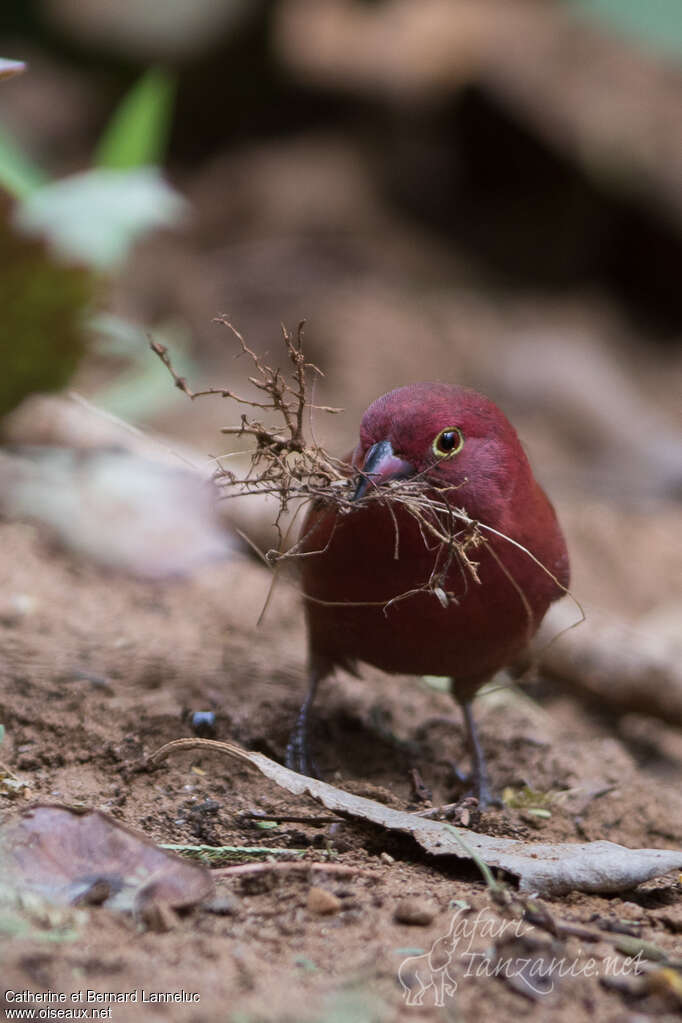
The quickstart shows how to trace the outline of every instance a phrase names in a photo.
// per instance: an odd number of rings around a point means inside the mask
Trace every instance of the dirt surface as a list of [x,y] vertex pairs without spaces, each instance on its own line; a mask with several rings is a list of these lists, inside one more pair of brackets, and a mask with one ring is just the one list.
[[[496,902],[474,865],[431,860],[411,841],[339,819],[218,754],[181,753],[153,770],[143,769],[146,756],[171,739],[192,736],[194,712],[215,713],[214,736],[280,760],[305,689],[305,638],[301,601],[292,581],[277,586],[261,626],[257,624],[272,581],[264,566],[244,555],[208,564],[189,578],[142,582],[58,547],[48,529],[8,516],[0,523],[0,763],[28,788],[0,790],[0,824],[10,823],[35,801],[94,807],[161,844],[271,848],[278,868],[233,875],[214,865],[216,897],[190,910],[146,922],[99,906],[46,908],[29,900],[12,915],[0,901],[0,990],[56,995],[50,1003],[6,1001],[5,1008],[94,1009],[121,1023],[169,1019],[194,1023],[357,1023],[476,1019],[619,1023],[676,1018],[682,1003],[682,880],[673,873],[616,896],[574,894],[536,901],[531,920],[518,917],[522,899],[507,878],[507,901]],[[360,414],[381,392],[417,380],[450,380],[483,390],[508,413],[559,513],[570,551],[574,591],[594,626],[625,650],[634,631],[657,657],[679,664],[671,638],[682,608],[679,326],[649,334],[591,271],[611,258],[626,268],[627,298],[674,275],[678,248],[650,248],[660,223],[640,235],[601,198],[552,176],[543,206],[544,156],[533,178],[535,146],[513,174],[497,151],[499,118],[481,122],[481,99],[441,125],[430,144],[411,107],[390,115],[375,139],[373,118],[350,134],[346,121],[280,137],[280,105],[266,97],[278,136],[229,146],[200,163],[172,168],[194,211],[184,230],[148,240],[115,281],[107,307],[181,354],[183,336],[192,386],[227,385],[242,393],[252,368],[212,318],[225,310],[253,346],[277,363],[278,327],[307,317],[306,354],[324,371],[314,401],[346,408],[345,416],[315,419],[316,439],[339,456],[355,444]],[[635,848],[682,848],[682,735],[661,699],[636,711],[599,698],[597,689],[539,675],[521,690],[505,686],[478,698],[476,714],[496,791],[533,789],[522,804],[483,812],[453,784],[452,762],[467,768],[463,727],[449,695],[425,679],[390,677],[364,666],[358,678],[341,673],[323,686],[316,705],[314,754],[327,781],[408,811],[457,801],[454,823],[525,842],[610,840]],[[69,385],[105,411],[166,438],[165,458],[187,448],[198,463],[227,450],[219,429],[240,415],[220,400],[190,403],[147,351],[146,339],[132,369],[124,357],[90,352]],[[95,140],[71,137],[62,118],[89,124],[92,88],[74,84],[81,112],[47,72],[30,117],[16,110],[66,166],[85,166]],[[28,445],[62,450],[85,478],[88,447],[111,447],[80,419],[69,432],[48,409],[47,422],[3,423],[3,458]],[[273,509],[250,506],[236,522],[264,548],[273,542]],[[582,270],[560,288],[536,283],[555,257]],[[470,120],[485,127],[470,164],[459,136]],[[222,131],[243,108],[207,108],[202,119]],[[554,957],[560,964],[544,984],[522,976]],[[85,1001],[85,991],[135,994],[127,1003]],[[510,276],[485,259],[487,247],[509,251]],[[517,278],[526,239],[539,239],[538,255]],[[117,502],[110,519],[96,518],[111,553]],[[258,71],[232,72],[231,57],[220,56],[221,67],[253,83],[264,78]],[[500,169],[475,203],[481,167]],[[642,672],[641,692],[673,674]],[[209,93],[223,102],[222,82],[208,69]],[[648,132],[637,151],[652,155]],[[666,119],[655,128],[667,146]]]
[[[247,559],[210,567],[190,581],[154,584],[113,576],[54,549],[34,526],[7,523],[0,525],[4,605],[1,609],[3,761],[30,786],[30,793],[2,808],[5,821],[35,799],[98,807],[160,842],[304,849],[304,860],[357,867],[358,874],[286,871],[217,879],[215,901],[176,918],[163,934],[102,908],[73,910],[69,933],[57,932],[43,919],[4,947],[3,987],[17,991],[155,991],[196,993],[193,1003],[112,1005],[112,1019],[279,1020],[466,1019],[475,1013],[498,1018],[613,1019],[672,1016],[680,996],[663,980],[639,998],[627,993],[631,970],[613,943],[633,935],[680,959],[682,923],[682,886],[671,874],[615,898],[574,894],[544,903],[552,918],[597,929],[601,939],[593,944],[574,936],[554,937],[495,904],[475,868],[431,862],[412,845],[349,823],[286,823],[264,830],[244,814],[320,816],[319,807],[285,794],[260,776],[213,755],[182,754],[151,773],[136,770],[143,756],[170,739],[193,734],[187,715],[194,710],[215,710],[217,735],[280,759],[304,684],[304,632],[297,593],[286,584],[276,590],[265,623],[255,626],[270,581],[266,571]],[[554,689],[542,704],[504,689],[481,700],[478,714],[495,784],[554,793],[548,817],[510,808],[479,813],[474,802],[462,802],[457,820],[482,831],[524,839],[608,839],[637,847],[674,847],[682,844],[682,796],[672,781],[680,764],[663,757],[643,771],[610,722],[589,714],[567,694]],[[326,687],[319,704],[316,743],[320,764],[329,780],[398,807],[420,808],[409,771],[417,767],[435,805],[455,799],[449,763],[464,756],[464,736],[448,696],[418,679],[390,678],[367,668],[361,680],[342,675]],[[462,931],[446,973],[433,976],[446,986],[443,1009],[434,1005],[437,986],[424,991],[422,1007],[409,1007],[397,973],[404,958],[426,951],[449,930],[454,916]],[[544,994],[520,993],[493,973],[492,943],[509,954],[558,955],[574,966]],[[399,923],[395,912],[405,899],[418,899],[427,924]],[[318,913],[311,888],[321,888],[338,898],[329,916]]]

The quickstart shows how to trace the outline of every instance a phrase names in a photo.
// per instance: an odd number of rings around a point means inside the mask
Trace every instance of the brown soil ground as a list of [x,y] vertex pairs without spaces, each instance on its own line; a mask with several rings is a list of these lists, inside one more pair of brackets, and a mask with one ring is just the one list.
[[[30,799],[95,806],[160,842],[305,849],[310,862],[320,862],[334,849],[334,862],[374,871],[374,876],[284,872],[217,880],[217,901],[180,916],[161,934],[103,908],[80,910],[72,933],[56,941],[48,923],[4,942],[2,986],[15,990],[196,992],[198,1003],[113,1005],[112,1020],[170,1019],[194,1021],[321,1020],[331,1021],[497,1019],[616,1020],[673,1017],[677,1003],[671,986],[638,998],[609,986],[607,958],[626,931],[679,958],[682,947],[682,884],[671,874],[616,897],[574,894],[544,902],[554,918],[599,929],[604,939],[590,945],[576,937],[554,938],[553,952],[578,965],[539,999],[519,993],[467,955],[511,935],[512,919],[493,902],[474,868],[431,861],[412,844],[351,824],[282,823],[264,831],[243,813],[319,815],[314,803],[287,795],[259,775],[213,755],[181,754],[153,772],[134,771],[143,756],[173,738],[191,735],[188,711],[213,709],[217,716],[217,735],[280,759],[304,685],[305,639],[298,596],[287,584],[277,590],[263,625],[255,626],[270,581],[265,570],[247,559],[210,567],[189,580],[157,584],[116,577],[59,551],[33,525],[0,524],[0,575],[3,595],[26,594],[22,614],[1,608],[1,714],[6,730],[1,759],[30,786]],[[674,783],[680,763],[660,755],[641,766],[642,750],[618,738],[616,722],[589,712],[568,693],[540,686],[542,704],[504,690],[481,700],[478,713],[495,785],[561,792],[546,819],[511,808],[481,813],[466,803],[470,826],[492,834],[559,840],[608,839],[636,847],[682,846],[682,796]],[[327,685],[319,700],[315,740],[320,764],[328,780],[403,808],[418,807],[409,770],[417,767],[436,804],[453,799],[449,762],[464,756],[463,733],[448,696],[415,679],[390,678],[367,668],[361,680],[342,675]],[[404,957],[427,949],[447,931],[458,903],[472,906],[473,936],[459,945],[448,970],[457,983],[441,1008],[434,1006],[434,987],[425,992],[422,1007],[406,1006],[397,971]],[[397,922],[395,908],[408,896],[431,902],[435,916],[426,926]],[[325,888],[340,899],[339,911],[323,917],[307,906],[311,886]],[[547,931],[524,924],[520,942],[552,942]],[[7,821],[26,803],[5,801]],[[675,735],[661,723],[661,737]]]
[[[277,325],[307,318],[306,355],[324,371],[314,402],[345,407],[346,416],[318,418],[315,439],[339,455],[355,444],[360,414],[378,394],[409,381],[444,379],[477,387],[499,402],[517,427],[539,478],[557,506],[570,550],[574,591],[595,624],[636,629],[662,647],[682,606],[678,439],[682,361],[678,348],[636,326],[601,280],[616,272],[622,291],[665,296],[674,272],[680,188],[666,111],[676,111],[676,77],[662,67],[661,90],[623,62],[584,61],[582,35],[570,32],[568,55],[530,62],[523,43],[518,76],[485,60],[485,81],[523,108],[518,140],[498,114],[480,122],[481,96],[463,119],[446,105],[442,116],[389,104],[375,139],[372,113],[361,106],[354,131],[344,101],[327,126],[291,135],[277,103],[267,115],[277,138],[236,144],[172,175],[193,204],[186,227],[143,244],[113,286],[107,308],[168,343],[174,354],[186,336],[192,387],[227,386],[242,394],[252,369],[212,317],[225,310],[253,346],[279,364]],[[151,926],[103,907],[46,909],[27,900],[18,915],[6,914],[0,885],[0,992],[137,992],[138,1002],[110,1005],[115,1023],[364,1023],[487,1020],[630,1023],[677,1018],[682,1002],[682,880],[673,873],[616,896],[570,895],[543,900],[545,927],[517,922],[510,905],[498,905],[472,864],[430,859],[414,843],[353,823],[302,823],[285,817],[320,816],[320,807],[215,754],[184,752],[153,770],[141,770],[146,756],[170,740],[191,735],[192,711],[214,711],[216,735],[280,760],[305,687],[305,632],[296,586],[279,585],[261,625],[256,625],[271,582],[265,567],[246,557],[207,566],[188,579],[151,583],[104,570],[62,549],[39,526],[0,520],[0,761],[29,787],[12,799],[0,788],[0,826],[35,801],[92,806],[159,843],[301,850],[311,869],[217,876],[214,900]],[[528,842],[611,840],[635,848],[682,848],[682,732],[657,708],[608,705],[542,677],[522,693],[507,687],[478,699],[477,716],[495,787],[544,792],[549,816],[507,807],[482,813],[463,798],[455,823]],[[364,667],[360,679],[341,673],[319,693],[314,751],[326,780],[403,809],[421,809],[414,768],[435,806],[456,800],[451,763],[466,764],[463,728],[449,696],[421,679],[392,677]],[[219,401],[189,403],[161,369],[155,393],[142,355],[129,376],[127,357],[90,353],[69,386],[122,418],[207,454],[226,451],[219,429],[239,415]],[[105,114],[96,81],[33,64],[9,127],[31,127],[40,164],[67,172],[88,165]],[[200,121],[218,134],[233,116],[225,102],[222,73],[243,77],[248,100],[262,76],[247,49],[236,65],[208,63]],[[467,922],[449,961],[439,945],[422,1005],[408,1005],[398,972],[406,958],[427,953],[449,930],[454,917]],[[495,947],[505,956],[558,957],[565,966],[544,994],[493,974]],[[630,175],[613,174],[614,139],[627,137],[631,115],[647,173],[629,215],[621,211]],[[92,438],[53,436],[51,422],[5,434],[2,443],[87,446]],[[610,87],[620,116],[588,146],[614,74],[636,84],[638,103]],[[569,114],[570,140],[552,156],[524,137],[539,117],[552,140]],[[652,978],[645,986],[626,959],[627,941],[646,941]],[[566,286],[536,294],[534,260],[549,282],[566,259]],[[595,181],[589,188],[563,166],[577,146]],[[142,991],[194,995],[191,1002],[141,1003]],[[338,899],[328,916],[315,911],[314,887]],[[273,531],[253,514],[251,535],[266,546]],[[422,923],[401,922],[408,897],[423,909]],[[239,95],[235,132],[251,118]],[[535,86],[552,64],[543,103]],[[111,73],[87,57],[103,86]],[[196,117],[184,115],[193,153]],[[45,1018],[55,1018],[65,1003],[48,1003]],[[325,108],[333,92],[322,91],[312,103]],[[654,969],[664,956],[678,969]]]

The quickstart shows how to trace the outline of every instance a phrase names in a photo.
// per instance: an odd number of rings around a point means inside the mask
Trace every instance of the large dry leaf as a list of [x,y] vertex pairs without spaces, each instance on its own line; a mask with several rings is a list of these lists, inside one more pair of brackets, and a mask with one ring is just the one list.
[[481,861],[491,868],[499,868],[517,877],[521,889],[544,895],[565,893],[574,890],[596,893],[615,892],[630,889],[645,881],[682,867],[682,850],[634,850],[606,841],[586,843],[530,843],[479,834],[463,828],[455,829],[440,822],[423,818],[344,791],[324,782],[300,775],[258,753],[244,751],[234,744],[208,740],[186,739],[169,743],[151,756],[150,761],[155,763],[172,752],[191,749],[211,749],[252,765],[277,784],[296,795],[309,795],[327,808],[341,815],[370,822],[388,830],[409,834],[429,853],[435,856],[454,856]]
[[66,806],[39,804],[28,809],[0,833],[0,872],[3,882],[13,885],[18,892],[32,891],[56,903],[96,902],[119,911],[138,911],[152,903],[177,909],[189,907],[213,894],[213,882],[208,871],[161,850],[142,834],[133,832],[98,810],[80,811]]
[[36,448],[28,447],[12,452],[0,452],[0,513],[9,518],[28,518],[48,526],[64,546],[104,566],[142,578],[171,578],[185,575],[208,563],[230,557],[240,544],[220,520],[214,489],[192,470],[179,465],[173,467],[144,459],[125,451],[102,449],[82,453],[55,447]]

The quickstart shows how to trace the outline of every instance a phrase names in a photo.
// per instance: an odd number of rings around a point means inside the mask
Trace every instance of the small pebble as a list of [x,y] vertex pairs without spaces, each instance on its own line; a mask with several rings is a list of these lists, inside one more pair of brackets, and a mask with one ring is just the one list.
[[171,907],[165,903],[152,900],[144,904],[139,911],[139,915],[146,926],[148,930],[158,933],[165,933],[176,927],[179,921],[179,917]]
[[330,915],[339,911],[341,907],[341,900],[329,891],[320,887],[312,886],[308,892],[307,907],[310,911],[319,915]]
[[10,627],[17,625],[24,619],[33,613],[37,605],[36,599],[27,594],[11,594],[0,602],[0,624]]
[[191,716],[191,726],[195,734],[200,737],[209,738],[215,736],[216,732],[216,716],[214,712],[210,711],[195,711]]
[[217,895],[203,905],[204,910],[215,915],[237,915],[239,908],[239,904],[231,895]]
[[386,852],[382,852],[380,855],[380,861],[386,864],[390,865],[395,862],[394,858]]
[[74,904],[79,905],[103,905],[115,892],[110,882],[105,879],[95,879],[86,889],[80,893],[73,900]]
[[416,897],[402,900],[395,909],[394,918],[396,922],[417,926],[425,926],[431,923],[437,914],[438,910],[434,903],[427,899]]

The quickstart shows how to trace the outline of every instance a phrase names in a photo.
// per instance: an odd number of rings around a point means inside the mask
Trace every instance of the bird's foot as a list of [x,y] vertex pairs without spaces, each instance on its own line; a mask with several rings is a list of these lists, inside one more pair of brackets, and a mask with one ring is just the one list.
[[287,768],[305,776],[320,779],[321,775],[316,763],[310,752],[307,735],[294,728],[286,749],[285,762]]
[[466,796],[473,796],[478,800],[479,809],[484,810],[490,807],[502,808],[504,804],[501,799],[493,793],[487,773],[474,771],[467,773],[463,772],[454,762],[452,768],[453,774],[458,785],[462,787]]

